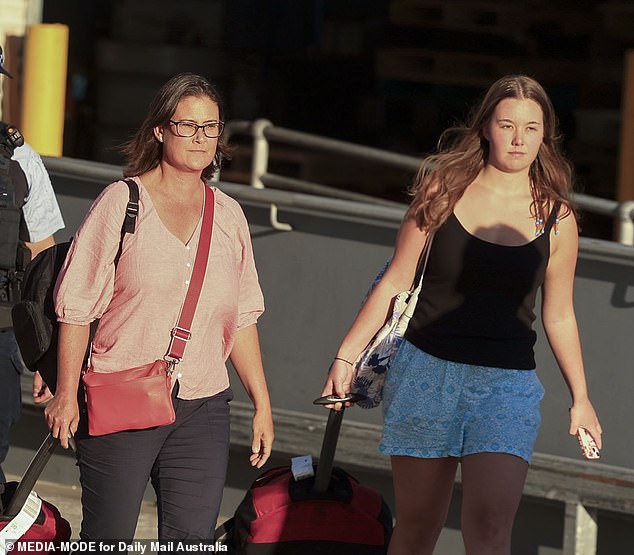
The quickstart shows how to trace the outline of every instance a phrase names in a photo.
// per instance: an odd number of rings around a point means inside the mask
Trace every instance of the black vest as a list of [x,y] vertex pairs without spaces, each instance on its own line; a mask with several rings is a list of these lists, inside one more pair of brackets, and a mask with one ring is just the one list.
[[20,283],[22,273],[30,258],[30,253],[24,244],[29,238],[22,209],[28,194],[28,185],[26,177],[19,164],[12,159],[15,148],[23,143],[22,137],[16,129],[0,121],[0,302],[12,304],[19,300]]

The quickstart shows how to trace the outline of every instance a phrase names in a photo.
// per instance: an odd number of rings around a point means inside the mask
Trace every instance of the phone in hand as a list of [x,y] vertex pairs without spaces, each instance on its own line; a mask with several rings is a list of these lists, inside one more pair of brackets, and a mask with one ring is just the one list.
[[577,438],[579,442],[583,456],[589,460],[596,460],[600,458],[600,451],[596,444],[595,440],[589,432],[585,428],[579,427],[577,433]]

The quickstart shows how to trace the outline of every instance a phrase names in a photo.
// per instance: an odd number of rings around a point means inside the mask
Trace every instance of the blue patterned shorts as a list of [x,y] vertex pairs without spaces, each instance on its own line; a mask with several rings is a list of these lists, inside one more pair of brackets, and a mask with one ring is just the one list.
[[508,453],[523,458],[529,463],[541,420],[539,406],[544,394],[544,389],[535,371],[493,368],[452,362],[440,359],[425,353],[404,339],[391,364],[384,389],[384,427],[379,451],[386,454],[430,458],[457,457],[486,452]]

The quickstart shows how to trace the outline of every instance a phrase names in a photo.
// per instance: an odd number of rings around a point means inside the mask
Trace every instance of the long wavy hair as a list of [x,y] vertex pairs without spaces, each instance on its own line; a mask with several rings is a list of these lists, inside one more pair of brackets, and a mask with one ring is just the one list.
[[489,145],[484,132],[498,103],[507,98],[534,100],[542,108],[544,137],[536,158],[529,169],[529,174],[532,198],[530,213],[536,219],[546,220],[548,211],[554,202],[562,202],[558,217],[562,218],[574,212],[571,196],[573,183],[573,171],[570,163],[561,152],[558,124],[553,105],[544,89],[535,79],[522,75],[508,75],[493,83],[484,95],[483,100],[472,112],[466,124],[451,127],[441,134],[437,152],[424,159],[409,191],[412,198],[408,214],[414,217],[419,227],[432,231],[441,226],[449,216],[466,189],[476,178],[488,161]]
[[[182,73],[173,77],[162,86],[156,94],[150,105],[147,116],[132,138],[122,145],[120,149],[126,159],[123,173],[125,177],[140,175],[154,168],[160,163],[163,152],[163,145],[156,138],[153,131],[156,126],[167,126],[179,103],[184,97],[207,97],[217,104],[219,109],[220,120],[223,121],[223,108],[221,98],[215,89],[204,77],[191,73]],[[212,163],[203,170],[202,175],[203,179],[210,179],[220,167],[223,158],[230,159],[230,149],[223,141],[222,136],[218,138],[216,153]]]

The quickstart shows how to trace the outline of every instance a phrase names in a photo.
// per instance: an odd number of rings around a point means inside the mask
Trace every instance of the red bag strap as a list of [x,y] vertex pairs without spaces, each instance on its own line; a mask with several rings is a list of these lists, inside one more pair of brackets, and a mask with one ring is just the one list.
[[210,249],[213,227],[215,202],[213,189],[205,185],[204,206],[200,236],[193,269],[185,299],[178,322],[171,332],[171,338],[167,354],[164,358],[169,362],[176,364],[182,360],[187,343],[191,337],[191,328],[196,308],[203,285]]

